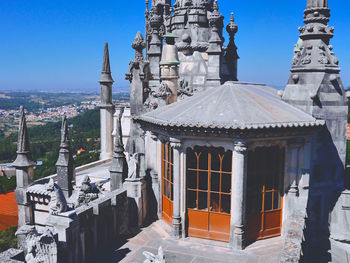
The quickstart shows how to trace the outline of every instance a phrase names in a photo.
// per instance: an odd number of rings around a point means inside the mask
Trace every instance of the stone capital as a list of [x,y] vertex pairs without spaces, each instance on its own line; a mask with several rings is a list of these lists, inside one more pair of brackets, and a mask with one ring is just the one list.
[[234,151],[237,152],[242,153],[240,154],[245,154],[247,151],[247,144],[245,142],[241,141],[238,141],[234,143]]
[[178,150],[181,148],[182,144],[180,140],[175,139],[171,138],[170,141],[170,146],[175,149]]
[[150,137],[153,141],[157,141],[158,139],[158,134],[154,132],[150,132]]

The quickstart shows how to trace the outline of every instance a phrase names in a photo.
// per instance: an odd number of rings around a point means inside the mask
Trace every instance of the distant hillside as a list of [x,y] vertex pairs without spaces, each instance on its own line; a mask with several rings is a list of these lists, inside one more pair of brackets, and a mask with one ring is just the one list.
[[[98,160],[99,141],[100,131],[100,119],[99,110],[90,110],[74,118],[68,120],[68,124],[70,125],[70,136],[72,143],[73,154],[82,148],[86,151],[84,154],[77,156],[76,161],[76,165],[78,166]],[[29,133],[33,158],[35,160],[43,160],[43,165],[35,170],[35,177],[38,179],[55,173],[56,169],[55,164],[57,160],[59,148],[61,123],[59,122],[54,122],[41,126],[33,127],[29,128]],[[17,137],[17,133],[13,133],[9,137],[0,139],[0,163],[12,162],[16,159]],[[15,187],[15,176],[8,180],[4,177],[0,177],[0,192],[7,192],[13,190]]]

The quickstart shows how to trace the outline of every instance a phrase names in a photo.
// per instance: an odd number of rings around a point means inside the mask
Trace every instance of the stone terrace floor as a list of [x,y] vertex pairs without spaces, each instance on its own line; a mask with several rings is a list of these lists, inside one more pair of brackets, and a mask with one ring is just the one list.
[[141,263],[146,259],[142,253],[146,251],[156,254],[160,245],[163,248],[167,263],[245,263],[273,263],[278,262],[283,245],[283,239],[279,237],[256,242],[248,247],[243,251],[234,250],[230,249],[226,243],[192,238],[176,240],[170,236],[170,229],[163,221],[158,221],[143,229],[140,233],[122,243],[118,249],[116,249],[112,255],[107,256],[99,262],[115,263],[113,262],[128,263]]

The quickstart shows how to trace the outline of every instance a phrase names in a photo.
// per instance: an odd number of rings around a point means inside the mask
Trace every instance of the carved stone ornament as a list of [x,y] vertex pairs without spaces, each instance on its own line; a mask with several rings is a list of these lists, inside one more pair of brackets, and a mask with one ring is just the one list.
[[139,178],[139,163],[138,159],[139,153],[135,153],[131,155],[128,162],[128,179],[133,180]]
[[50,193],[50,203],[49,201],[50,214],[55,215],[66,212],[68,209],[66,199],[62,190],[53,180],[52,177],[49,182],[46,186],[46,190]]
[[165,82],[162,82],[160,85],[160,87],[158,91],[159,92],[153,92],[151,93],[153,97],[158,98],[166,99],[168,97],[172,95],[172,92],[168,86]]
[[179,82],[178,97],[181,99],[183,99],[187,97],[193,96],[194,94],[193,88],[190,86],[189,85],[188,81],[187,81],[184,79],[180,79]]
[[164,254],[162,247],[159,247],[157,256],[152,253],[145,251],[144,250],[143,254],[146,258],[146,260],[142,263],[166,263],[165,257]]
[[30,263],[56,263],[57,261],[58,250],[57,246],[57,242],[53,234],[50,229],[46,228],[44,233],[40,234],[34,226],[25,225],[19,229],[16,233],[16,235],[26,235],[26,244],[27,254],[25,257],[25,262]]
[[142,36],[141,32],[137,32],[137,33],[134,40],[132,44],[132,47],[135,51],[135,55],[134,62],[139,61],[139,62],[144,60],[143,54],[143,50],[146,46],[144,42],[143,36]]
[[102,188],[103,184],[101,183],[93,185],[91,183],[89,176],[86,176],[83,180],[83,181],[78,194],[76,203],[75,204],[75,208],[85,205],[94,200],[98,199],[99,195],[104,189]]

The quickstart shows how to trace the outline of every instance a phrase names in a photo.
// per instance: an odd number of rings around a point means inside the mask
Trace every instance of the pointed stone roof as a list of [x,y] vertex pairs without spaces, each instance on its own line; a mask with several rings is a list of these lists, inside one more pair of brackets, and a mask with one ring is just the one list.
[[30,147],[30,144],[26,120],[24,108],[25,107],[21,106],[20,109],[19,132],[18,130],[17,154],[17,157],[13,164],[14,167],[28,167],[33,166],[36,164],[35,163],[32,159]]
[[115,81],[112,79],[110,65],[109,52],[108,43],[106,42],[104,46],[104,52],[103,59],[102,72],[100,82],[105,82],[112,83]]
[[67,117],[64,115],[63,119],[62,117],[61,134],[61,142],[60,146],[59,157],[57,161],[56,165],[61,166],[68,166],[70,161],[69,157],[72,153],[71,152],[71,147],[68,134],[68,130]]
[[276,90],[265,85],[234,82],[226,82],[224,85],[206,90],[186,99],[160,108],[136,118],[136,119],[161,126],[178,127],[207,128],[241,130],[247,129],[311,127],[324,125],[324,121],[320,121],[298,109],[284,102],[278,94]]

